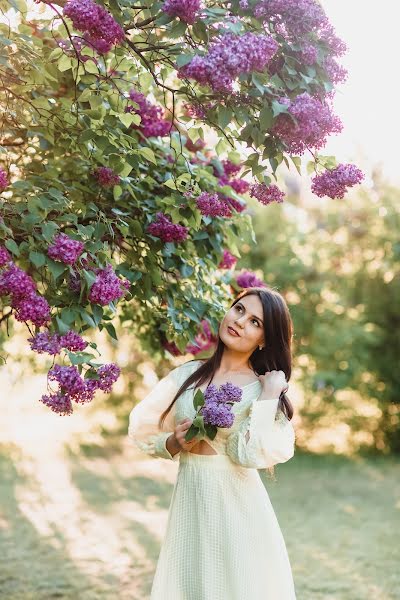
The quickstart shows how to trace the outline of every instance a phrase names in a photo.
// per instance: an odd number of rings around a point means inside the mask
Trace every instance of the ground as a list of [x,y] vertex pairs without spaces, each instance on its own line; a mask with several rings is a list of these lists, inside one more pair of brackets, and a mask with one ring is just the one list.
[[[169,504],[178,464],[162,459],[152,459],[138,453],[126,436],[109,438],[104,442],[98,432],[93,434],[94,422],[109,426],[110,414],[82,406],[74,417],[58,417],[39,403],[16,393],[13,398],[3,396],[0,402],[2,414],[0,460],[0,597],[9,600],[147,600],[166,523]],[[292,566],[298,600],[400,600],[400,546],[398,542],[398,528],[400,513],[400,459],[353,458],[309,455],[297,452],[292,461],[276,467],[275,480],[263,478],[283,532]],[[36,397],[38,391],[33,380],[30,391]]]

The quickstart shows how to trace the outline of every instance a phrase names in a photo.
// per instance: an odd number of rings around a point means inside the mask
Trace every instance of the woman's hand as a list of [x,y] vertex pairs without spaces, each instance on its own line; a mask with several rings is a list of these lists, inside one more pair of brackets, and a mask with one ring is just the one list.
[[193,446],[197,444],[199,440],[195,438],[189,442],[185,441],[185,436],[193,421],[189,418],[185,418],[177,423],[173,436],[174,436],[174,442],[178,449],[178,451],[182,450],[186,451],[190,451]]
[[285,377],[285,373],[283,371],[271,370],[273,371],[266,372],[265,375],[260,375],[259,378],[263,386],[262,395],[264,399],[274,399],[279,398],[281,393],[287,391],[289,385]]

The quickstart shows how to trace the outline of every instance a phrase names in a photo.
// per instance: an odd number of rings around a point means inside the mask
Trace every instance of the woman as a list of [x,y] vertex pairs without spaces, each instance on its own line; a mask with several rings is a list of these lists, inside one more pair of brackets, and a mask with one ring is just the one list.
[[[286,303],[279,293],[269,288],[255,287],[242,290],[220,323],[217,347],[210,359],[190,361],[171,371],[130,413],[129,435],[140,449],[153,456],[179,461],[178,474],[171,500],[166,533],[159,557],[151,593],[151,600],[295,600],[295,594],[291,569],[284,540],[267,492],[257,471],[289,460],[294,454],[295,433],[291,422],[293,409],[285,394],[291,373],[292,322]],[[187,443],[184,439],[195,415],[193,397],[197,387],[203,390],[212,382],[217,386],[228,381],[242,388],[242,399],[231,406],[236,418],[231,428],[219,428],[215,438],[194,439]]]

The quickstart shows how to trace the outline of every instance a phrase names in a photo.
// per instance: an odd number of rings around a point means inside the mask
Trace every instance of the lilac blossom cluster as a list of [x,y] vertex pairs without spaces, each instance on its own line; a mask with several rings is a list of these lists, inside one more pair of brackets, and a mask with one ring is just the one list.
[[206,351],[214,347],[217,341],[217,337],[213,335],[209,324],[204,318],[200,325],[200,329],[198,333],[195,337],[193,344],[188,344],[185,349],[185,352],[195,355],[201,352]]
[[201,4],[201,0],[165,0],[162,9],[165,13],[173,17],[178,17],[182,21],[188,24],[192,24],[196,21],[199,16],[200,10],[202,8]]
[[256,276],[254,272],[248,271],[244,271],[236,276],[236,282],[241,288],[260,287],[266,287],[266,284]]
[[71,330],[62,335],[54,333],[53,334],[48,331],[43,332],[39,332],[34,336],[28,339],[28,341],[32,350],[40,354],[45,353],[52,355],[56,355],[60,353],[63,348],[73,352],[82,351],[86,348],[87,342],[77,333]]
[[221,197],[235,210],[240,213],[244,211],[246,208],[246,203],[243,203],[233,198],[220,194]]
[[2,246],[0,246],[0,267],[4,266],[7,262],[11,261],[11,256],[7,249]]
[[302,46],[300,51],[298,52],[298,56],[301,62],[306,65],[313,65],[316,61],[318,56],[318,52],[316,47],[312,44],[306,41]]
[[99,167],[94,170],[93,174],[100,185],[107,188],[116,185],[120,182],[120,176],[114,172],[112,168],[102,166],[104,167]]
[[247,192],[250,186],[248,182],[241,178],[231,179],[231,178],[239,173],[242,167],[240,164],[236,164],[229,160],[223,160],[222,163],[223,171],[222,176],[214,166],[214,175],[218,177],[218,181],[219,185],[223,186],[228,185],[234,189],[238,194],[242,194]]
[[203,216],[207,216],[216,217],[214,216],[228,217],[232,215],[231,210],[224,200],[219,197],[217,193],[202,192],[196,199],[196,204]]
[[95,304],[106,305],[119,299],[124,296],[130,285],[129,281],[120,279],[115,272],[111,264],[109,264],[103,269],[98,268],[94,269],[96,276],[95,282],[93,284],[90,289],[89,296],[89,300]]
[[9,184],[8,176],[6,171],[4,169],[0,168],[0,192],[4,191],[7,188]]
[[63,233],[58,233],[55,237],[52,243],[48,248],[47,252],[49,257],[56,261],[60,261],[66,264],[72,265],[82,253],[84,249],[84,243],[80,241],[72,239],[67,235]]
[[92,0],[68,0],[63,9],[63,14],[71,19],[74,27],[78,30],[84,32],[84,40],[95,49],[98,53],[103,54],[107,53],[113,45],[122,43],[125,37],[125,33],[121,26],[117,23],[109,12]]
[[256,5],[254,9],[254,14],[258,19],[282,26],[279,30],[280,32],[284,31],[288,35],[296,37],[301,37],[309,34],[310,32],[323,30],[329,23],[328,19],[323,8],[317,0],[261,0]]
[[163,118],[164,112],[162,108],[153,104],[145,98],[143,94],[135,90],[130,90],[129,95],[130,99],[138,105],[138,109],[132,106],[126,106],[126,112],[133,112],[139,114],[141,118],[141,122],[137,127],[144,137],[163,137],[169,134],[173,125]]
[[224,249],[223,254],[223,256],[219,264],[218,263],[218,268],[225,269],[229,269],[236,264],[236,263],[238,259],[229,252],[228,250]]
[[328,169],[321,174],[314,177],[311,186],[313,193],[320,197],[327,196],[333,199],[339,198],[343,198],[348,188],[360,183],[364,179],[364,175],[359,168],[352,164],[341,164],[333,169]]
[[231,383],[227,382],[218,388],[213,384],[209,384],[204,394],[204,404],[199,412],[204,418],[204,423],[208,425],[212,425],[217,427],[228,428],[232,426],[234,421],[234,413],[231,411],[233,403],[240,402],[242,395],[242,389]]
[[215,92],[232,92],[232,82],[241,74],[264,70],[278,48],[277,42],[271,37],[267,35],[259,35],[248,32],[242,35],[227,33],[221,35],[214,41],[210,43],[208,55],[203,56],[197,55],[186,65],[178,70],[178,77],[193,79],[202,85],[209,85]]
[[146,230],[149,234],[159,238],[165,242],[182,242],[187,238],[189,229],[183,225],[175,224],[169,219],[169,217],[161,212],[156,213],[156,220],[149,225]]
[[348,72],[343,66],[338,64],[336,60],[332,57],[328,56],[324,61],[323,65],[329,78],[332,83],[336,84],[343,83],[347,78]]
[[73,413],[72,401],[83,404],[92,401],[97,390],[101,390],[105,392],[110,392],[113,385],[120,375],[120,368],[113,363],[98,367],[95,378],[82,379],[76,366],[64,366],[56,365],[48,372],[48,380],[57,382],[59,386],[58,391],[42,396],[40,400],[53,411],[61,415],[69,415]]
[[287,106],[287,111],[289,114],[284,113],[278,114],[271,132],[275,135],[286,145],[287,149],[290,154],[303,154],[307,148],[320,149],[325,145],[327,137],[333,133],[339,133],[342,129],[342,124],[339,118],[332,114],[331,108],[326,102],[313,97],[305,92],[290,100],[287,98],[281,98],[279,102]]
[[285,195],[275,184],[267,185],[262,183],[258,183],[251,186],[250,191],[250,196],[256,198],[261,204],[267,205],[274,201],[282,204]]
[[[36,291],[36,284],[30,276],[11,261],[3,264],[7,266],[0,273],[0,295],[4,295],[11,296],[11,306],[15,311],[15,316],[18,321],[29,321],[38,326],[46,324],[50,319],[50,306],[44,297],[38,295]],[[3,248],[3,259],[6,258]]]

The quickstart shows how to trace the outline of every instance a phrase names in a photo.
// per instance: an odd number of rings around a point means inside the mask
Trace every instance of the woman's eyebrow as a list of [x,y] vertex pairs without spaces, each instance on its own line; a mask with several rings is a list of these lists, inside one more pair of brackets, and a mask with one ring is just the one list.
[[[256,315],[252,315],[252,317],[256,318],[258,320],[263,324],[263,320],[257,316]],[[246,310],[245,306],[241,303],[239,302],[238,304],[243,307],[245,311],[246,311]]]

